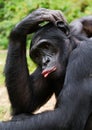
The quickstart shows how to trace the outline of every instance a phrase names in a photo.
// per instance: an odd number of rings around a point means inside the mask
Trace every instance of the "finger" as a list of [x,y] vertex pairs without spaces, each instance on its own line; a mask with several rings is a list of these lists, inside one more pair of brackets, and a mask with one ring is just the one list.
[[58,11],[59,15],[61,19],[65,22],[67,22],[67,21],[63,13],[59,10]]
[[56,20],[55,19],[52,14],[47,15],[47,14],[43,15],[42,14],[41,21],[49,21],[55,23]]
[[56,22],[57,20],[61,21],[66,22],[66,21],[62,12],[58,10],[57,10],[53,12],[54,18],[55,16]]

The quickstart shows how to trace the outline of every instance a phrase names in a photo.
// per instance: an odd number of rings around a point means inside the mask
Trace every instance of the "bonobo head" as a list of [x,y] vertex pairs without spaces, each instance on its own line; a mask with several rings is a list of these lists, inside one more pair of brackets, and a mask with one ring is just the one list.
[[42,75],[45,77],[51,76],[52,78],[54,75],[54,79],[55,77],[59,77],[64,74],[65,74],[65,71],[69,54],[71,51],[71,46],[69,38],[69,31],[68,27],[61,22],[60,24],[60,22],[56,24],[58,25],[56,26],[51,23],[47,24],[37,31],[33,37],[30,49],[30,56],[33,60],[42,70]]

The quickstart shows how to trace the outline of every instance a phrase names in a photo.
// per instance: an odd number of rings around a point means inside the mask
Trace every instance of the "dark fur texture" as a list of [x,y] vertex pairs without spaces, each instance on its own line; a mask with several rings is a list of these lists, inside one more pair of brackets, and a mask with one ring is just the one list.
[[[90,118],[92,110],[92,44],[90,39],[81,37],[81,35],[79,39],[77,36],[73,36],[73,34],[66,35],[66,33],[64,29],[65,25],[63,27],[59,28],[51,24],[45,26],[40,30],[36,34],[32,42],[31,48],[37,43],[37,39],[46,39],[47,41],[51,40],[51,44],[55,45],[58,50],[57,62],[57,70],[49,75],[47,78],[44,78],[41,73],[42,73],[42,66],[38,66],[38,67],[33,74],[29,75],[26,58],[26,36],[29,32],[33,30],[33,25],[39,25],[31,19],[36,17],[33,14],[29,17],[28,17],[17,25],[10,35],[10,40],[9,47],[6,64],[5,70],[6,84],[8,91],[13,110],[13,114],[16,115],[24,113],[29,115],[35,110],[44,104],[51,96],[55,91],[57,102],[54,111],[48,111],[38,114],[31,116],[21,118],[20,116],[16,118],[11,121],[5,122],[0,122],[0,130],[84,130],[84,129],[88,130],[92,130],[92,128],[90,125],[91,118]],[[34,61],[36,57],[32,57]],[[34,26],[37,27],[39,26]],[[37,63],[38,65],[38,60]]]

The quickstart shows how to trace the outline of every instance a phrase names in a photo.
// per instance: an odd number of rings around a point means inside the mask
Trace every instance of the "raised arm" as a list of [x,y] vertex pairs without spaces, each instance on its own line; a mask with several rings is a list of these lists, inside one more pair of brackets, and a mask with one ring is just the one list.
[[[45,9],[42,8],[35,11],[30,14],[19,23],[15,26],[15,28],[11,31],[10,36],[9,46],[8,51],[5,69],[5,76],[6,86],[8,90],[9,96],[12,106],[13,110],[13,114],[28,113],[30,113],[41,106],[41,105],[45,103],[52,94],[52,88],[49,87],[49,91],[47,88],[48,88],[48,81],[47,83],[45,78],[44,80],[41,74],[41,70],[38,68],[30,77],[29,75],[28,66],[27,68],[26,51],[26,40],[27,34],[32,33],[40,27],[39,25],[41,22],[48,21],[55,23],[58,20],[63,20],[63,18],[60,12],[61,11],[57,11]],[[46,91],[47,89],[47,93]]]

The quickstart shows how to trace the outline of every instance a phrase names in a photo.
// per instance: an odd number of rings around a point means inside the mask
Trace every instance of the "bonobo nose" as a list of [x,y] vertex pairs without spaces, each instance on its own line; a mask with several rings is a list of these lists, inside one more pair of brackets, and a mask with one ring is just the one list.
[[50,61],[49,57],[47,57],[43,58],[43,62],[42,60],[43,66],[47,66],[47,65]]

